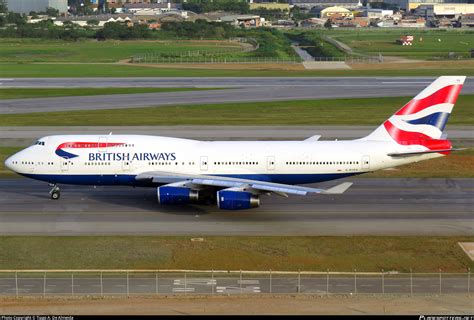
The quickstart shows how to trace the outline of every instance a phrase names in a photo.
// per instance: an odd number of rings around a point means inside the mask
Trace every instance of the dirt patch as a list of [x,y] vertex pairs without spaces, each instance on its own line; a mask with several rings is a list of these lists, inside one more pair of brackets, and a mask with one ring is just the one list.
[[391,296],[308,296],[247,296],[229,297],[225,296],[211,297],[174,297],[170,296],[164,297],[103,298],[6,298],[0,299],[0,314],[102,314],[118,315],[143,314],[289,314],[384,314],[471,314],[474,309],[474,297],[463,296],[429,296],[425,297]]
[[304,66],[299,63],[231,63],[217,63],[207,64],[203,63],[169,64],[134,64],[130,63],[130,58],[125,60],[121,60],[118,64],[123,64],[140,67],[159,68],[184,69],[193,69],[236,70],[274,70],[297,71],[301,71],[305,70]]
[[354,63],[349,65],[355,70],[389,70],[412,69],[437,69],[441,70],[461,68],[474,68],[474,59],[472,60],[446,61],[420,61],[414,62],[413,60],[399,61],[390,62],[382,63]]

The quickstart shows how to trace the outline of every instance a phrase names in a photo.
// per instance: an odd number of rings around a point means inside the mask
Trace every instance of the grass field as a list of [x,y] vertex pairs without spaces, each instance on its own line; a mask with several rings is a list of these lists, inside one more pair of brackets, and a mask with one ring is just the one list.
[[[474,31],[444,30],[424,30],[412,29],[408,30],[380,29],[364,29],[363,31],[355,30],[343,30],[321,31],[325,34],[345,43],[351,47],[355,52],[372,55],[377,55],[380,53],[385,56],[396,56],[408,58],[423,59],[431,59],[444,58],[448,57],[449,52],[453,52],[468,59],[470,50],[474,47]],[[415,39],[412,46],[403,46],[395,42],[403,35],[413,35]]]
[[195,91],[198,90],[211,90],[208,88],[49,88],[45,89],[31,88],[0,88],[0,99],[40,98],[53,97],[76,96],[110,95],[113,94],[129,94],[146,93],[169,92]]
[[[276,102],[237,103],[179,106],[170,106],[129,109],[76,111],[23,114],[5,114],[0,117],[0,126],[57,126],[58,124],[74,126],[141,125],[299,125],[378,125],[403,106],[412,97],[398,97],[394,98],[368,98],[346,99],[288,101]],[[461,95],[457,103],[448,125],[474,125],[474,95]]]
[[394,270],[398,271],[437,272],[441,269],[445,272],[466,272],[468,267],[474,269],[474,264],[461,249],[457,243],[461,241],[474,241],[474,237],[275,237],[207,237],[201,242],[192,242],[189,237],[122,237],[118,236],[104,237],[18,237],[0,237],[0,269],[166,269],[276,270],[335,271],[389,271]]
[[16,39],[2,38],[0,41],[0,62],[84,62],[88,63],[95,62],[116,62],[120,60],[126,59],[138,54],[154,54],[164,56],[179,56],[183,55],[204,56],[208,54],[227,52],[241,52],[241,47],[237,42],[221,41],[187,41],[183,40],[165,41],[147,41],[143,40],[125,41],[112,40],[108,41],[84,40],[74,42],[70,41],[35,39]]

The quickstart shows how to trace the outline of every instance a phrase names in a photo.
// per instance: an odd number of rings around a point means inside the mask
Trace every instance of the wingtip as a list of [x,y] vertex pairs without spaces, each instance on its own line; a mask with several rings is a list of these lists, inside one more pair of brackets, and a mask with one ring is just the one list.
[[326,190],[321,193],[324,194],[341,194],[348,190],[353,184],[352,182],[345,182]]

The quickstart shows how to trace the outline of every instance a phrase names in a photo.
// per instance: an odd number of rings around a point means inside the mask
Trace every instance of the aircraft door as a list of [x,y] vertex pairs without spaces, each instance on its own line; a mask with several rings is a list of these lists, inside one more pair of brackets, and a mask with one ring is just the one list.
[[362,169],[370,169],[370,156],[366,155],[362,157],[361,166]]
[[203,171],[207,171],[208,169],[208,157],[206,156],[201,156],[200,159],[200,170]]

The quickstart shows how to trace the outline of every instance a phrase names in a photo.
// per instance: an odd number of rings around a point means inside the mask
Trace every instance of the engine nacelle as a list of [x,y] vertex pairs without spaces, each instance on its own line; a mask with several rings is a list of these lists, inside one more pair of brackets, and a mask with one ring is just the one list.
[[240,210],[254,208],[259,206],[260,202],[259,197],[249,192],[241,191],[237,191],[223,190],[217,192],[217,202],[218,208],[228,210]]
[[193,202],[197,202],[199,198],[198,191],[190,189],[191,188],[181,187],[163,186],[157,188],[157,192],[158,202],[161,204],[187,204]]

